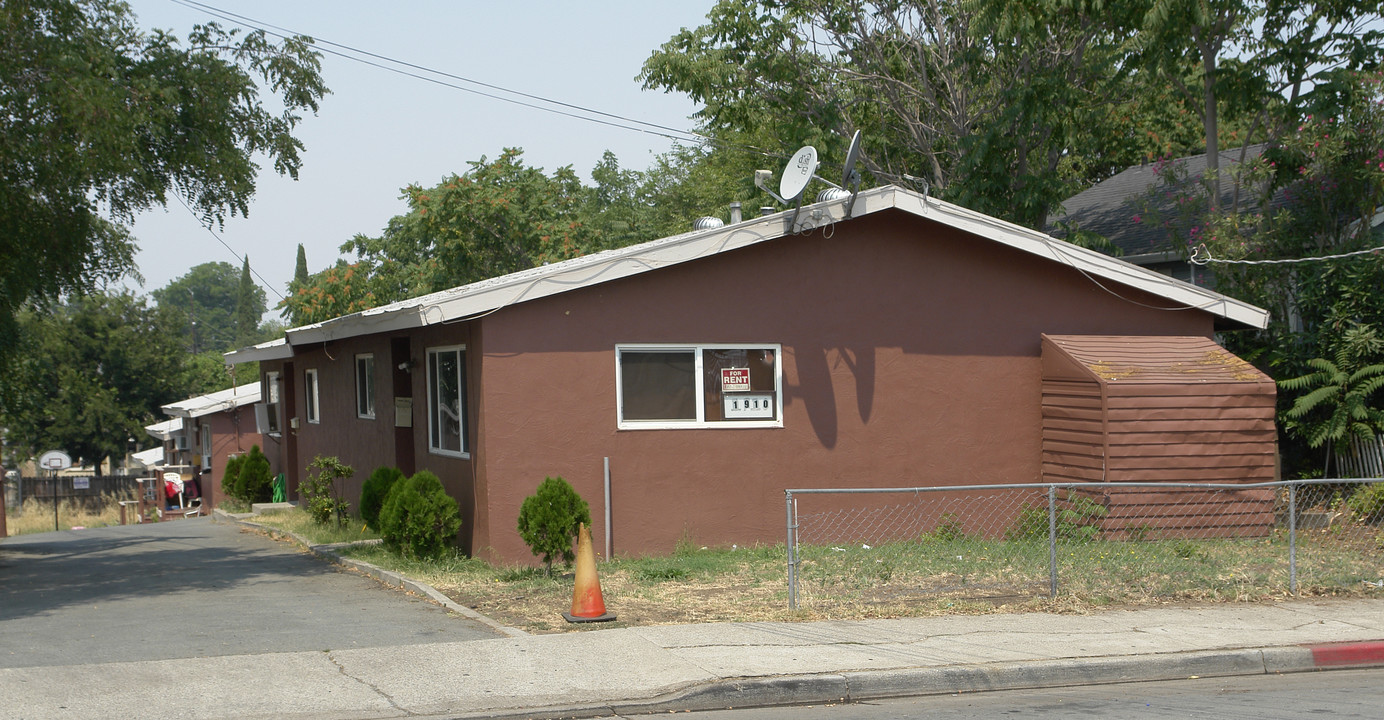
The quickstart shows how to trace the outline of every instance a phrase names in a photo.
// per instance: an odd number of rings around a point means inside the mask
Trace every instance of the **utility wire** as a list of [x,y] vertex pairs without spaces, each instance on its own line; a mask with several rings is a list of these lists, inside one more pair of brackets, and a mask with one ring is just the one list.
[[[194,0],[172,0],[175,4],[206,12],[227,21],[244,24],[281,38],[296,36],[312,37],[314,42],[323,52],[381,69],[496,100],[550,113],[684,142],[713,143],[710,137],[697,133],[639,120],[500,86],[383,55],[359,48],[320,38],[228,11]],[[519,97],[588,114],[583,115],[497,95],[400,69],[394,65]],[[373,62],[358,56],[373,58],[383,62]],[[595,115],[610,119],[606,120],[588,115]]]
[[[198,224],[223,246],[238,260],[243,260],[248,264],[248,255],[243,256],[235,250],[217,233],[211,227],[209,221],[206,221],[195,212],[178,193],[171,193],[186,210],[191,215],[197,220]],[[280,292],[251,266],[249,266],[251,272],[261,283],[282,300],[287,298]]]
[[1298,264],[1333,260],[1383,252],[1384,246],[1380,246],[1344,253],[1323,256],[1260,260],[1242,260],[1220,259],[1213,257],[1205,244],[1199,244],[1188,261],[1200,266],[1212,264],[1267,265]]

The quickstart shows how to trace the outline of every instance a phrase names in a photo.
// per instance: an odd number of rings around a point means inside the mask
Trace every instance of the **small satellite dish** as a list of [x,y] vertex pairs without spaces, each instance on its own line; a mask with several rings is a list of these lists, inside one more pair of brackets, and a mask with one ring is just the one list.
[[812,178],[818,164],[816,149],[811,146],[804,146],[792,156],[786,165],[781,178],[779,195],[787,202],[793,202],[799,198]]
[[859,186],[860,175],[855,168],[861,152],[861,131],[857,130],[852,137],[845,160],[841,187]]

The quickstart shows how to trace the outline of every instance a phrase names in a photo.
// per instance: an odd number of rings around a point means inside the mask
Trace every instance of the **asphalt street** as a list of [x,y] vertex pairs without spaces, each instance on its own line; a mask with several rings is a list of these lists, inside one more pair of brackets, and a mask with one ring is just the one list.
[[29,535],[0,539],[0,669],[307,651],[323,651],[497,638],[495,631],[424,600],[380,585],[377,581],[339,568],[291,546],[206,518]]

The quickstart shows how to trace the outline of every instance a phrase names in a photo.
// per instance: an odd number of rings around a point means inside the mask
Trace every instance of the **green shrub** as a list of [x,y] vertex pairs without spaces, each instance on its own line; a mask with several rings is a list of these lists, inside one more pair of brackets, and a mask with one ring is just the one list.
[[[1056,533],[1058,540],[1089,541],[1099,539],[1101,529],[1093,521],[1108,514],[1107,508],[1089,499],[1082,497],[1071,497],[1059,501],[1055,509]],[[1007,540],[1046,540],[1049,535],[1048,507],[1029,505],[1023,508],[1013,524],[1006,531],[1003,537]]]
[[359,511],[362,519],[368,528],[377,532],[380,530],[380,512],[391,490],[397,482],[404,479],[402,471],[394,467],[379,467],[371,474],[362,487],[359,505]]
[[580,523],[591,524],[591,518],[588,505],[561,476],[555,478],[547,477],[538,487],[535,494],[525,499],[521,506],[518,518],[518,531],[535,556],[543,559],[550,575],[554,560],[560,559],[569,566],[575,558],[572,547]]
[[234,489],[238,483],[238,479],[246,458],[244,455],[237,455],[227,459],[221,482],[221,489],[223,494],[231,498],[240,499]]
[[228,494],[248,504],[267,502],[272,498],[272,478],[268,459],[257,445],[253,445],[249,453],[244,456],[232,484],[228,488],[223,481],[223,487]]
[[349,503],[342,499],[338,481],[350,477],[354,474],[354,469],[333,456],[317,456],[310,464],[307,479],[300,483],[299,491],[310,517],[318,524],[327,524],[335,515],[338,526],[344,526],[349,508]]
[[439,557],[453,542],[461,526],[459,508],[456,500],[447,494],[436,475],[427,471],[420,471],[411,477],[395,483],[380,512],[381,535],[387,548],[407,558],[422,559]]
[[1373,483],[1371,484],[1362,484],[1351,494],[1346,503],[1356,518],[1363,522],[1378,522],[1384,519],[1384,483]]

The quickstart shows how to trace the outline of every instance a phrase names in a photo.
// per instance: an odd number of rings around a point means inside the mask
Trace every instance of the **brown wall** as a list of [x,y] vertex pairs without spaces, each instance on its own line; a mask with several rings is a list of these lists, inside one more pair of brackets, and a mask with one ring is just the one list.
[[[470,460],[431,454],[428,449],[426,398],[426,347],[469,343],[469,326],[462,324],[425,329],[410,334],[381,334],[343,340],[295,350],[294,367],[298,429],[286,428],[296,442],[299,478],[306,478],[307,467],[317,455],[333,455],[354,468],[354,476],[342,483],[344,497],[357,512],[362,484],[377,467],[396,466],[406,471],[429,470],[437,475],[449,493],[460,501],[464,523],[462,548],[471,551],[469,530],[474,524],[474,487]],[[375,357],[375,418],[369,419],[357,417],[355,382],[355,356],[372,352]],[[413,395],[412,433],[395,433],[395,374],[402,374],[403,385]],[[314,368],[318,370],[320,423],[307,423],[305,371]],[[398,371],[392,339],[399,336],[408,340],[409,358],[416,364],[412,371]],[[412,444],[413,468],[405,467],[410,453],[400,454],[398,441],[403,436]],[[474,411],[466,430],[474,443]],[[475,369],[468,368],[468,384],[474,384]]]
[[212,451],[210,480],[204,474],[202,482],[203,507],[214,508],[226,497],[221,485],[227,460],[230,456],[248,453],[252,446],[262,444],[261,436],[256,432],[253,404],[184,422],[196,422],[200,428],[202,424],[210,425],[212,433]]
[[[684,533],[699,544],[783,541],[785,488],[895,486],[1031,482],[1040,480],[1041,412],[1040,333],[1211,335],[1212,317],[1200,311],[1168,312],[1146,308],[1160,300],[1120,287],[1121,299],[1068,268],[911,216],[889,211],[838,226],[830,238],[819,233],[788,238],[504,309],[484,319],[484,383],[472,377],[472,407],[484,425],[477,483],[476,549],[506,561],[533,561],[514,528],[519,505],[546,475],[565,476],[592,505],[597,547],[603,546],[602,457],[612,458],[614,549],[621,554],[667,552]],[[784,428],[764,429],[617,430],[615,344],[648,343],[782,343]]]

